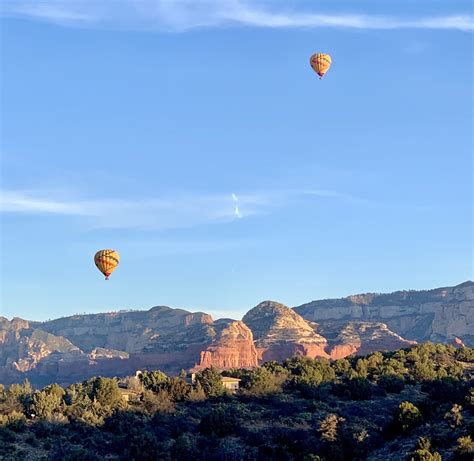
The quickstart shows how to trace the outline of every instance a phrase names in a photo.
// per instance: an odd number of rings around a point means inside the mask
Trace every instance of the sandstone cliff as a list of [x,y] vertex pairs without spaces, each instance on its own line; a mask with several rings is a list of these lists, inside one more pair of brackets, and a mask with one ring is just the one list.
[[418,292],[404,291],[384,295],[374,294],[356,295],[341,299],[316,301],[291,309],[279,303],[266,301],[251,309],[241,321],[226,319],[214,320],[207,314],[160,306],[148,310],[72,316],[45,322],[33,322],[17,318],[10,320],[0,317],[0,382],[6,384],[19,381],[26,377],[39,386],[55,381],[64,384],[82,380],[95,375],[108,376],[134,374],[137,369],[159,369],[172,374],[183,368],[196,370],[212,365],[221,368],[248,368],[268,360],[283,360],[296,354],[311,357],[340,358],[353,354],[364,354],[378,350],[393,350],[427,340],[449,342],[470,346],[474,345],[474,283],[466,282],[458,286]]
[[127,312],[74,316],[41,323],[15,319],[11,321],[0,317],[0,381],[7,384],[26,377],[36,384],[54,381],[65,384],[97,375],[120,375],[133,374],[138,369],[160,369],[169,373],[177,373],[180,369],[201,368],[212,365],[222,368],[241,367],[254,367],[257,363],[256,352],[251,331],[241,321],[225,320],[214,321],[210,315],[203,313],[193,313],[183,310],[160,306],[146,311]]
[[42,323],[36,323],[38,327],[53,334],[65,337],[85,352],[89,352],[96,347],[124,351],[128,353],[139,353],[148,348],[159,348],[160,343],[165,350],[168,342],[162,340],[163,336],[173,340],[172,347],[178,347],[185,346],[189,338],[189,331],[201,331],[202,335],[197,339],[194,334],[191,340],[205,341],[205,335],[206,325],[210,325],[214,322],[210,315],[200,312],[193,313],[180,309],[174,309],[163,306],[158,306],[146,311],[119,312],[99,314],[81,315],[62,318]]
[[456,286],[423,291],[400,291],[389,294],[366,294],[350,296],[345,298],[314,301],[294,308],[297,313],[307,320],[322,323],[334,321],[341,321],[384,322],[390,330],[405,338],[419,342],[428,340],[435,341],[450,342],[456,337],[460,338],[466,345],[474,345],[474,283],[469,281]]
[[403,338],[389,329],[386,324],[379,322],[356,322],[358,321],[344,322],[326,322],[321,332],[328,337],[329,343],[327,351],[332,359],[336,359],[343,358],[349,355],[354,354],[362,355],[377,351],[390,351],[408,347],[415,345],[417,341],[407,340]]
[[236,321],[229,319],[221,319],[213,323],[215,335],[210,345],[200,353],[200,362],[193,368],[196,370],[211,366],[214,366],[222,369],[229,368],[250,368],[258,365],[257,352],[254,344],[252,332],[242,321]]
[[243,318],[243,322],[250,327],[254,335],[259,361],[276,360],[283,360],[296,354],[312,357],[327,357],[325,350],[327,343],[326,339],[318,334],[313,327],[291,309],[282,304],[266,300],[250,310]]
[[390,330],[385,324],[378,322],[354,322],[340,321],[324,322],[319,324],[305,320],[293,310],[282,304],[270,301],[265,301],[248,312],[243,319],[253,332],[258,354],[259,362],[271,360],[283,360],[294,355],[301,355],[311,357],[321,357],[335,359],[342,358],[352,354],[364,354],[378,350],[383,351],[397,349],[410,346],[417,342],[406,340]]

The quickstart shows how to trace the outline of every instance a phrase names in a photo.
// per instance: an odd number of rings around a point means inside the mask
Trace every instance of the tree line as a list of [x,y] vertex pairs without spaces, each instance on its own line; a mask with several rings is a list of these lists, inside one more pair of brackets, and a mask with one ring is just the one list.
[[[427,343],[393,352],[376,352],[363,357],[355,356],[333,361],[296,356],[279,363],[271,361],[253,369],[238,369],[221,372],[211,367],[198,372],[191,383],[184,371],[178,376],[168,376],[160,370],[144,371],[137,376],[122,378],[97,377],[62,388],[58,383],[34,390],[28,381],[5,388],[0,385],[0,459],[96,460],[104,458],[122,460],[300,460],[400,459],[413,460],[473,460],[474,406],[474,350],[469,348],[457,349],[449,345]],[[240,379],[240,390],[234,394],[223,388],[222,375]],[[122,389],[126,387],[129,398],[126,402]]]

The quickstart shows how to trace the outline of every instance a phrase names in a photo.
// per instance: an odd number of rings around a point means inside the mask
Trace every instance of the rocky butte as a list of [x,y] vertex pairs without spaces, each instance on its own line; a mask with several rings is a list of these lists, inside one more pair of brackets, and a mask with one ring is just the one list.
[[45,322],[37,322],[14,318],[10,320],[0,316],[0,383],[7,384],[28,378],[38,387],[53,382],[68,384],[96,375],[115,376],[134,374],[137,369],[160,369],[170,374],[177,373],[182,369],[195,371],[212,365],[221,368],[250,368],[268,360],[283,360],[296,354],[311,357],[340,358],[353,354],[364,354],[379,350],[394,350],[427,340],[455,343],[460,347],[474,345],[474,282],[466,282],[461,285],[425,291],[401,291],[390,294],[366,294],[350,296],[346,298],[315,301],[293,308],[271,301],[264,301],[249,311],[241,321],[230,319],[214,320],[209,314],[159,306],[148,310],[71,316]]

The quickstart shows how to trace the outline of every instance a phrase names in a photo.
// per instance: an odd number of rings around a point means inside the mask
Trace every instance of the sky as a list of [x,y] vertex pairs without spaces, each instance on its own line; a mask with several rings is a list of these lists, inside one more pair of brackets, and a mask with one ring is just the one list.
[[[160,304],[207,312],[216,317],[239,317],[262,300],[271,299],[293,306],[314,300],[366,292],[389,292],[401,289],[426,289],[457,284],[472,278],[473,20],[472,1],[398,0],[321,1],[167,0],[117,0],[113,2],[79,0],[1,1],[1,169],[0,202],[1,236],[0,315],[40,320],[75,314],[149,308]],[[114,248],[121,254],[121,264],[107,282],[94,266],[92,256],[101,248]],[[320,51],[332,54],[333,66],[321,81],[309,66],[309,56]]]

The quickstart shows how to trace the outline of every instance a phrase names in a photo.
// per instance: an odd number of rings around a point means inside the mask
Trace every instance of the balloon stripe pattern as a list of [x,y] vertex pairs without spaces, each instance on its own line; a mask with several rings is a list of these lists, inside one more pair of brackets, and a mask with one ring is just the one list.
[[310,64],[314,71],[322,78],[324,74],[328,71],[332,63],[331,55],[327,54],[321,53],[316,53],[311,56],[310,60]]
[[94,257],[94,261],[97,268],[105,275],[105,279],[108,280],[109,277],[119,264],[120,256],[115,250],[109,249],[104,249],[97,252]]

